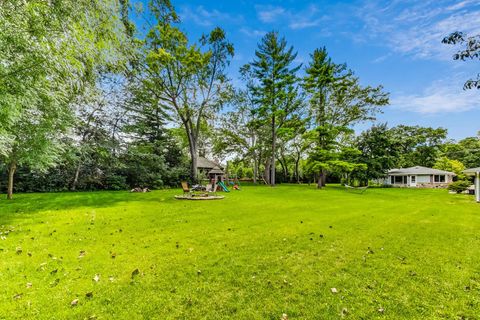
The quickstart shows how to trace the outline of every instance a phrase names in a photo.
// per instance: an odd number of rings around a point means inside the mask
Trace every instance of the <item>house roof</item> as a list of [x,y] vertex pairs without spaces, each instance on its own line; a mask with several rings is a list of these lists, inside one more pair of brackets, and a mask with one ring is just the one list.
[[222,170],[217,166],[216,165],[213,169],[208,172],[208,174],[224,174],[223,170]]
[[421,166],[416,166],[408,168],[393,169],[388,171],[388,175],[394,176],[399,175],[451,175],[455,176],[456,174],[455,173],[437,169],[429,168]]
[[478,172],[480,172],[480,167],[476,168],[472,168],[462,171],[468,175],[474,175]]
[[197,162],[197,168],[202,169],[212,169],[216,167],[221,168],[223,167],[219,164],[209,160],[204,157],[198,157]]

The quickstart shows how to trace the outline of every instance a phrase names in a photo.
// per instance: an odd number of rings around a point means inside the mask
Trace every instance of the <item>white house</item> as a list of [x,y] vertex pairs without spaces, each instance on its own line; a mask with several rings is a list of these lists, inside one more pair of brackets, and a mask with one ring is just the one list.
[[464,173],[468,175],[472,175],[475,176],[475,193],[476,201],[479,202],[480,202],[480,167],[476,168],[473,168],[465,170]]
[[388,177],[386,180],[386,184],[395,186],[408,187],[441,188],[445,188],[453,181],[453,177],[457,174],[451,172],[435,169],[419,166],[388,170]]

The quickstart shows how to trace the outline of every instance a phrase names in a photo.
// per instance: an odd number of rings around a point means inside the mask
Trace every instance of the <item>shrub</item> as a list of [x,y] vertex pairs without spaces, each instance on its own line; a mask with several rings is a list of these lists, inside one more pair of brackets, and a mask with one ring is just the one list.
[[448,189],[457,193],[460,193],[468,189],[468,187],[472,184],[468,181],[464,180],[460,180],[455,182],[454,182],[449,185]]

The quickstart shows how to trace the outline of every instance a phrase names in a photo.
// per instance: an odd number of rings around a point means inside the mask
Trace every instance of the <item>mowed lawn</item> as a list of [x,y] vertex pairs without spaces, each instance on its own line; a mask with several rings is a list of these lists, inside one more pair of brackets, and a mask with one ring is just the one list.
[[284,313],[291,319],[476,319],[480,318],[480,207],[469,195],[450,195],[444,190],[372,189],[363,194],[349,192],[336,185],[318,191],[312,186],[281,185],[276,187],[243,187],[241,191],[228,193],[223,201],[180,201],[173,198],[180,190],[156,191],[145,194],[110,192],[41,194],[18,194],[13,202],[0,201],[0,319],[281,319]]

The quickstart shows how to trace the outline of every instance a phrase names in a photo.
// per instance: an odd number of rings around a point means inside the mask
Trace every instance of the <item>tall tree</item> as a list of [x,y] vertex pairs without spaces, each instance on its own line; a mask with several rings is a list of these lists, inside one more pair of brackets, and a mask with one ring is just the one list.
[[276,154],[277,152],[277,138],[278,130],[283,126],[285,122],[300,106],[298,95],[297,78],[296,73],[300,69],[301,65],[294,67],[292,65],[297,55],[292,46],[288,47],[285,38],[280,38],[277,32],[269,32],[261,40],[255,53],[255,58],[249,65],[251,69],[252,75],[255,80],[249,87],[255,98],[258,107],[257,111],[261,117],[269,119],[271,134],[271,150],[270,171],[269,179],[271,186],[275,186]]
[[303,86],[308,96],[313,129],[309,137],[313,147],[310,156],[310,170],[317,170],[317,185],[319,189],[325,185],[327,173],[334,160],[338,167],[339,162],[338,154],[342,152],[337,140],[343,135],[347,135],[352,131],[348,128],[359,122],[374,120],[377,113],[381,111],[381,107],[388,104],[388,94],[383,92],[383,87],[361,86],[358,78],[349,70],[345,64],[337,64],[333,63],[325,48],[315,50],[311,56],[311,60],[305,71]]
[[476,167],[480,167],[480,134],[476,137],[468,137],[461,140],[457,142],[450,142],[446,143],[441,146],[442,152],[447,158],[460,161],[468,168]]
[[187,37],[176,24],[178,22],[178,18],[169,1],[158,1],[151,2],[151,8],[157,21],[156,25],[149,31],[145,40],[146,47],[144,68],[138,76],[141,80],[144,89],[154,96],[160,106],[169,113],[170,119],[178,121],[185,131],[188,141],[191,160],[191,180],[196,181],[196,171],[199,148],[201,125],[214,115],[230,97],[230,84],[224,71],[234,53],[233,45],[227,41],[225,33],[222,29],[218,28],[213,29],[210,34],[202,36],[197,44],[190,44]]
[[5,147],[2,159],[7,165],[8,175],[8,187],[7,198],[12,199],[14,174],[18,166],[25,165],[40,169],[44,169],[54,164],[57,157],[59,134],[68,127],[73,118],[71,105],[81,93],[85,86],[95,81],[98,69],[113,66],[117,61],[122,29],[117,20],[119,8],[114,0],[75,1],[71,0],[49,2],[12,0],[1,4],[0,9],[0,96],[0,133]]
[[396,167],[398,159],[401,154],[398,141],[394,138],[393,133],[387,126],[387,124],[379,124],[381,125],[376,125],[361,133],[356,140],[356,145],[361,153],[361,161],[367,165],[367,168],[364,172],[364,180],[378,179],[384,177],[389,169]]
[[436,128],[400,125],[391,129],[392,135],[399,147],[399,156],[396,162],[397,167],[421,166],[432,167],[441,153],[441,148],[445,141],[447,134],[447,130],[443,128]]

